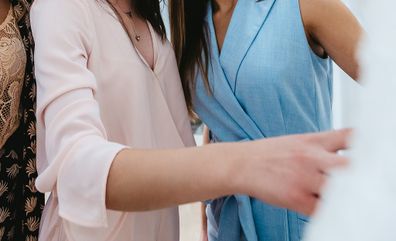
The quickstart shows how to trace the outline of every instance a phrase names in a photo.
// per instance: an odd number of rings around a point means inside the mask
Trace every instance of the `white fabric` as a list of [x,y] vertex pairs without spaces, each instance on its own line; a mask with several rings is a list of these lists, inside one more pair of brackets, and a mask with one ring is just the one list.
[[352,158],[352,164],[347,170],[335,173],[333,179],[330,183],[325,194],[323,203],[309,226],[305,241],[389,241],[396,240],[396,230],[394,221],[396,216],[396,151],[396,60],[395,56],[396,50],[396,17],[395,13],[396,2],[387,0],[369,0],[360,2],[363,8],[365,27],[368,33],[362,46],[361,53],[364,89],[359,101],[359,107],[354,122],[357,129],[352,142],[353,148],[350,154]]

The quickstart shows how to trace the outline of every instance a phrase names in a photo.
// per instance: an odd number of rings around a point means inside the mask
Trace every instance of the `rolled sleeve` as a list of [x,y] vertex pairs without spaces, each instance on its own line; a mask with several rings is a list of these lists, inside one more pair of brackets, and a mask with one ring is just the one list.
[[74,224],[86,227],[107,227],[107,215],[105,199],[107,178],[112,163],[118,153],[127,146],[108,141],[106,130],[101,120],[100,109],[95,94],[97,86],[95,76],[87,69],[88,58],[93,41],[92,34],[94,27],[90,20],[91,16],[85,1],[75,0],[42,0],[34,3],[31,14],[32,28],[36,43],[35,58],[37,85],[37,106],[38,152],[37,159],[42,168],[36,183],[38,189],[43,192],[56,191],[59,202],[59,215],[64,219]]

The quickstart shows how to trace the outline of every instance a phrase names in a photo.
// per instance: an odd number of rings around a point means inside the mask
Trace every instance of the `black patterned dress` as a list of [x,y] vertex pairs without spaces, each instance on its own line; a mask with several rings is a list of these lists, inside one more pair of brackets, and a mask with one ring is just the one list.
[[[29,16],[28,11],[31,4],[31,0],[12,0],[12,9],[26,54],[26,68],[22,79],[19,103],[18,117],[19,121],[15,129],[0,148],[0,241],[7,241],[11,240],[20,241],[37,241],[41,215],[44,203],[44,196],[37,191],[35,187],[35,180],[37,176],[36,165],[36,136],[35,115],[36,85],[33,73],[33,41],[30,29]],[[7,41],[6,36],[0,36],[1,41]],[[7,46],[5,42],[0,47]]]

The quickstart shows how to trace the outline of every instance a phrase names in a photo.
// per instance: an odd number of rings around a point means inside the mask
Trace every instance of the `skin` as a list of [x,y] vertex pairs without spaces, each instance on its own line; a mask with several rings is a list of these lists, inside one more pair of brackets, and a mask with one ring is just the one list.
[[[363,32],[362,28],[358,21],[344,4],[339,0],[300,0],[300,5],[301,13],[305,29],[307,39],[313,51],[319,56],[324,58],[329,56],[352,78],[356,80],[359,78],[359,66],[357,58],[357,52],[359,41]],[[214,0],[215,9],[213,19],[216,32],[217,43],[221,52],[225,37],[237,0]],[[207,241],[207,221],[205,211],[205,205],[202,205],[202,241]],[[208,136],[209,128],[204,128],[204,143],[209,141]]]
[[[307,38],[313,51],[320,57],[325,57],[330,56],[348,75],[357,80],[359,76],[359,65],[356,57],[359,41],[363,32],[361,25],[346,6],[339,0],[300,0],[300,8]],[[224,40],[237,0],[215,0],[215,11],[213,17],[218,45],[221,51]]]
[[113,162],[108,179],[107,188],[107,207],[114,210],[131,211],[144,211],[158,209],[201,200],[206,200],[226,195],[238,193],[249,195],[274,205],[291,209],[307,215],[311,214],[315,209],[321,189],[326,179],[325,173],[335,167],[345,165],[347,160],[335,153],[347,147],[348,130],[339,131],[317,134],[299,135],[275,138],[243,143],[223,143],[190,148],[167,150],[142,150],[126,149],[120,152]]
[[[200,240],[203,241],[208,241],[208,237],[207,230],[208,227],[207,222],[206,208],[206,204],[202,203],[201,204],[201,233]],[[207,145],[210,144],[210,133],[209,135],[210,129],[205,125],[204,124],[203,135],[203,145]]]
[[3,23],[5,19],[6,18],[10,8],[10,2],[7,0],[0,0],[0,23]]
[[351,77],[356,80],[359,78],[359,65],[357,57],[357,53],[359,42],[362,36],[363,30],[357,19],[353,15],[347,7],[339,0],[300,0],[302,16],[307,36],[312,48],[318,56],[329,56]]
[[[205,200],[236,193],[246,194],[260,199],[271,204],[291,209],[306,214],[312,213],[315,208],[320,190],[326,179],[324,173],[335,167],[345,165],[346,159],[335,153],[347,147],[347,141],[350,131],[343,130],[326,133],[290,136],[243,143],[222,143],[201,147],[167,150],[147,150],[125,149],[118,154],[113,162],[109,173],[106,192],[106,205],[108,209],[124,211],[144,211],[158,209],[201,200]],[[125,7],[122,2],[128,0],[119,0],[118,4]]]
[[150,31],[146,20],[137,15],[132,5],[132,2],[128,0],[108,0],[112,3],[119,7],[123,13],[132,12],[132,18],[128,17],[126,18],[129,22],[127,26],[136,30],[131,32],[138,35],[142,38],[139,42],[135,38],[131,38],[135,47],[140,54],[151,68],[154,69],[154,55],[153,44]]

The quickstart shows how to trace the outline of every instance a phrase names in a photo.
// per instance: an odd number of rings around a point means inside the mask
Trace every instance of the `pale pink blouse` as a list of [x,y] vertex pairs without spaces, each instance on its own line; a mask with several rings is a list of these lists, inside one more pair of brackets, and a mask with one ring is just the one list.
[[106,183],[110,167],[117,153],[124,148],[176,148],[194,145],[176,62],[171,45],[167,41],[163,42],[151,27],[155,56],[155,70],[150,69],[133,46],[127,34],[107,3],[100,0],[36,0],[31,11],[32,28],[36,44],[35,59],[38,97],[37,104],[37,155],[39,175],[36,185],[41,192],[53,192],[45,208],[41,229],[40,240],[45,241],[174,241],[178,241],[178,216],[177,207],[157,211],[137,213],[126,213],[107,210],[105,204]]

